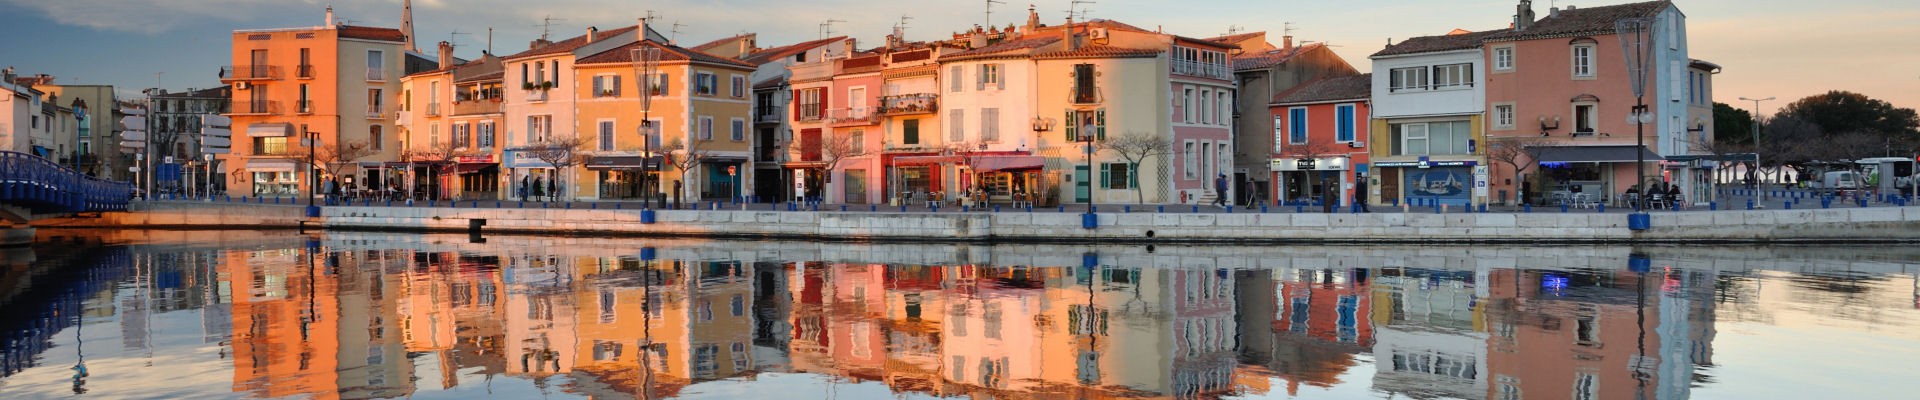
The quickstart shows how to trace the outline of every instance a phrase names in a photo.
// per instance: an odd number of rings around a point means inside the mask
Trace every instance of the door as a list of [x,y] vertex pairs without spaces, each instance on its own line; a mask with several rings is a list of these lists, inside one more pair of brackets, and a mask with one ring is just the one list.
[[1089,168],[1084,166],[1075,166],[1075,179],[1074,183],[1075,191],[1075,202],[1082,203],[1089,203],[1091,196],[1091,188],[1092,180]]
[[1400,198],[1400,188],[1399,169],[1383,169],[1380,184],[1381,201],[1398,203]]
[[866,184],[867,178],[865,170],[861,169],[848,169],[843,171],[844,186],[845,192],[844,203],[849,204],[866,204],[867,196]]

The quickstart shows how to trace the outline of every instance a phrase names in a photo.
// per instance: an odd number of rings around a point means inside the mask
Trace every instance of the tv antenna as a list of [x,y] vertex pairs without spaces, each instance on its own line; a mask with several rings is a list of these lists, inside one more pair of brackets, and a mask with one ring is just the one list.
[[1245,29],[1241,26],[1237,25],[1229,25],[1225,33],[1219,36],[1229,36],[1237,34],[1243,31]]
[[1084,20],[1086,14],[1092,11],[1091,9],[1080,9],[1079,6],[1083,4],[1093,4],[1097,1],[1089,0],[1071,0],[1068,14],[1070,19],[1078,17]]
[[985,16],[986,22],[985,26],[991,27],[992,25],[991,21],[992,7],[995,4],[1006,4],[1002,1],[992,0],[984,0],[985,4]]
[[903,42],[905,41],[904,35],[909,21],[913,18],[905,14],[901,15],[898,23],[894,27],[897,38]]
[[459,44],[456,38],[462,35],[470,35],[470,33],[458,31],[457,28],[449,33],[449,39],[448,43],[455,48],[459,48]]
[[552,17],[549,15],[542,18],[542,23],[534,26],[542,29],[541,40],[548,40],[550,33],[550,29],[554,21],[563,21],[566,19]]
[[679,28],[688,26],[680,23],[676,20],[671,26],[669,38],[669,45],[677,41],[677,34],[681,32]]
[[848,21],[833,19],[829,19],[819,24],[819,34],[821,39],[827,38],[832,32],[832,24],[837,23],[846,22]]

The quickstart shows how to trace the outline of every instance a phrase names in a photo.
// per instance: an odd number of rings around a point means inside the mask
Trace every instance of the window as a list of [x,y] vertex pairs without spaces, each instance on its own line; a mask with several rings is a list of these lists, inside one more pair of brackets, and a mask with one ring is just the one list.
[[1426,67],[1411,67],[1409,68],[1395,68],[1391,70],[1391,74],[1390,91],[1415,90],[1423,90],[1428,87],[1428,77],[1429,69]]
[[1224,126],[1229,125],[1232,121],[1234,111],[1232,107],[1232,103],[1230,93],[1224,90],[1216,92],[1217,101],[1215,109],[1219,114],[1215,124]]
[[949,142],[954,143],[964,142],[964,128],[965,114],[963,109],[953,109],[949,114],[948,126],[950,131],[949,138]]
[[948,79],[950,83],[950,92],[956,92],[954,93],[962,92],[962,67],[957,65],[950,67]]
[[1493,120],[1494,128],[1508,130],[1515,129],[1514,104],[1509,103],[1497,104],[1493,106]]
[[999,114],[997,108],[985,108],[981,110],[981,121],[980,129],[982,141],[991,142],[996,142],[1000,139],[998,130],[999,124]]
[[1497,47],[1493,50],[1493,61],[1494,65],[1493,69],[1497,71],[1511,71],[1514,67],[1514,47],[1509,46]]
[[1576,345],[1587,346],[1599,346],[1599,327],[1597,317],[1593,315],[1581,315],[1576,318]]
[[1474,83],[1473,69],[1471,63],[1460,63],[1434,66],[1432,76],[1433,89],[1440,89],[1464,87],[1471,87]]
[[821,94],[823,89],[817,88],[800,90],[797,99],[799,107],[800,120],[818,120],[821,116]]
[[452,124],[450,127],[450,141],[454,148],[467,148],[470,144],[470,131],[471,125],[463,123],[459,124]]
[[1198,160],[1197,161],[1199,169],[1196,174],[1206,177],[1211,177],[1212,175],[1208,173],[1212,162],[1213,148],[1213,144],[1206,141],[1200,141],[1199,144]]
[[1195,142],[1191,140],[1184,142],[1182,153],[1184,177],[1189,180],[1196,179],[1197,175],[1195,146]]
[[596,98],[607,97],[619,97],[621,92],[620,88],[621,84],[620,76],[616,75],[598,75],[593,77],[592,83],[593,87],[592,96]]
[[599,120],[597,124],[598,126],[598,139],[599,143],[598,147],[600,151],[613,151],[615,143],[615,121],[611,120]]
[[1590,373],[1582,372],[1577,373],[1573,388],[1573,399],[1578,400],[1590,400],[1598,398],[1597,393],[1597,375]]
[[1288,139],[1287,143],[1299,145],[1308,143],[1309,139],[1308,128],[1308,109],[1305,107],[1293,107],[1289,109],[1288,120]]
[[[731,298],[730,305],[730,314],[736,317],[743,316],[745,311],[745,305],[744,296],[740,294],[736,294]],[[734,352],[739,352],[744,351],[744,346],[741,346],[740,343],[735,343]]]
[[746,77],[739,75],[732,75],[730,88],[732,97],[737,98],[745,98],[747,86],[746,83]]
[[1473,153],[1471,126],[1468,121],[1448,121],[1440,122],[1396,124],[1391,127],[1396,137],[1395,141],[1401,147],[1393,154],[1400,155],[1461,155]]
[[902,144],[907,145],[915,145],[919,144],[919,119],[909,119],[902,121],[902,129],[903,135],[902,140]]
[[1593,44],[1579,44],[1572,46],[1571,50],[1572,56],[1572,75],[1576,78],[1591,78],[1595,76],[1594,70],[1595,54],[1596,46]]
[[990,87],[997,89],[1005,89],[1005,83],[1000,74],[1001,64],[981,64],[976,79],[976,90],[984,90]]
[[652,92],[649,94],[656,96],[664,96],[669,94],[670,90],[670,84],[669,75],[662,71],[654,76],[651,83]]
[[298,85],[298,102],[296,105],[296,109],[298,113],[312,113],[313,109],[310,95],[309,85],[304,83]]
[[1348,143],[1356,141],[1356,105],[1352,104],[1341,104],[1336,106],[1336,141],[1341,142]]
[[440,138],[439,123],[430,124],[427,144],[427,148],[437,147],[441,143]]
[[701,116],[699,119],[699,140],[708,141],[713,140],[713,118],[708,116]]
[[523,84],[527,84],[532,83],[529,76],[529,65],[524,63],[521,66],[521,73],[522,77],[521,81]]
[[493,122],[482,122],[478,124],[478,146],[482,148],[490,148],[494,146],[495,142],[495,127]]
[[1133,186],[1133,178],[1130,173],[1129,166],[1127,163],[1104,163],[1101,170],[1103,187],[1107,189],[1131,189]]
[[849,133],[850,150],[849,154],[864,154],[864,129],[854,129]]
[[1194,100],[1195,90],[1189,87],[1184,89],[1181,99],[1182,113],[1182,122],[1190,124],[1196,121]]
[[[383,150],[383,127],[380,125],[371,125],[369,128],[369,146],[371,150],[378,151]],[[86,143],[82,143],[83,147]]]
[[1076,64],[1074,67],[1074,102],[1081,104],[1095,103],[1099,101],[1095,81],[1096,72],[1093,64]]
[[1281,150],[1282,146],[1281,145],[1285,143],[1286,131],[1284,123],[1285,119],[1279,115],[1274,115],[1273,118],[1273,151],[1277,153]]
[[377,117],[381,115],[384,107],[383,100],[384,100],[383,89],[377,88],[372,88],[368,90],[368,100],[367,116],[372,117]]
[[381,81],[385,80],[384,67],[384,55],[382,51],[378,50],[369,50],[367,53],[367,71],[366,80],[373,81]]
[[528,116],[528,143],[543,142],[548,140],[552,130],[552,117],[549,115]]
[[1574,105],[1574,116],[1575,121],[1574,132],[1578,135],[1591,135],[1597,131],[1596,122],[1597,124],[1597,105],[1588,103],[1590,104],[1578,104]]
[[1212,96],[1210,90],[1201,90],[1198,99],[1199,108],[1197,112],[1199,119],[1198,123],[1203,124],[1209,123],[1210,117],[1208,111],[1208,106],[1209,100]]
[[734,118],[730,120],[730,139],[737,142],[746,140],[745,139],[746,120],[739,118]]
[[714,74],[704,72],[696,73],[696,79],[697,93],[701,95],[713,95],[717,94],[717,87],[718,83],[717,78]]

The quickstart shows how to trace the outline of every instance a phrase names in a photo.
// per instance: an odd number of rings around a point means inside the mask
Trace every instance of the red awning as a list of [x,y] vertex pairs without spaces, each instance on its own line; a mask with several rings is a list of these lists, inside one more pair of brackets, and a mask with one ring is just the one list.
[[1044,158],[1037,156],[988,156],[980,158],[975,161],[974,170],[982,172],[1027,170],[1043,168],[1044,164]]
[[477,172],[494,167],[498,164],[488,163],[461,163],[459,164],[455,164],[455,168],[453,168],[453,173],[458,174],[468,174]]

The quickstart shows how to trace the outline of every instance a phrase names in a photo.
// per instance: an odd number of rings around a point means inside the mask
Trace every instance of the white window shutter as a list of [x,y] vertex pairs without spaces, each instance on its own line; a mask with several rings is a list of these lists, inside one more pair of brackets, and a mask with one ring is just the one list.
[[1685,97],[1685,86],[1686,66],[1682,61],[1676,60],[1670,61],[1671,67],[1669,77],[1669,84],[1672,101],[1677,102],[1683,101]]

